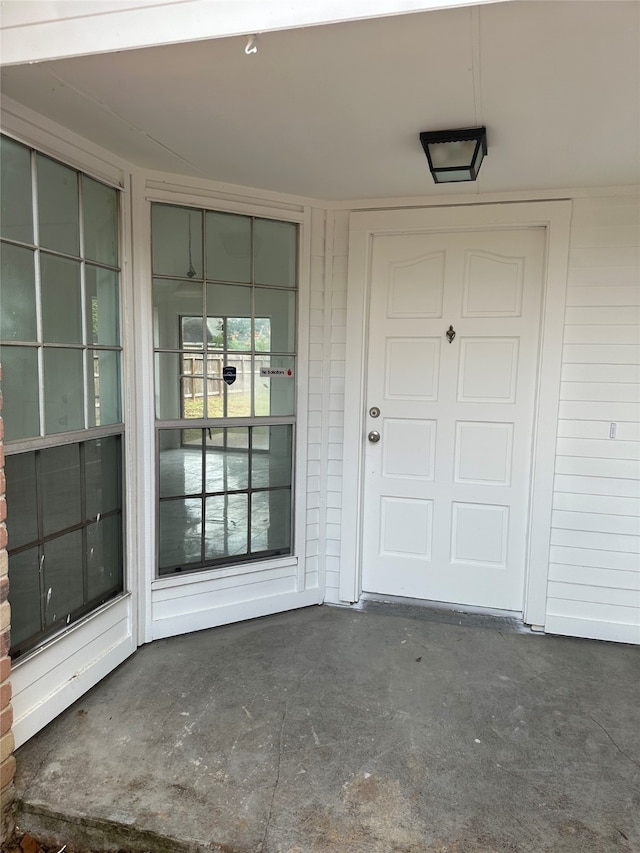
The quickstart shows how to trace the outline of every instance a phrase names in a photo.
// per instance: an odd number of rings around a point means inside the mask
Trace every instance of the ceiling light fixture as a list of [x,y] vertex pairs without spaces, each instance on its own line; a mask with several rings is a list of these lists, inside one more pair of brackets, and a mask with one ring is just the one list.
[[476,180],[483,159],[487,152],[486,127],[476,127],[454,130],[436,131],[432,132],[426,131],[420,133],[420,140],[428,161],[430,170],[436,183],[471,181]]

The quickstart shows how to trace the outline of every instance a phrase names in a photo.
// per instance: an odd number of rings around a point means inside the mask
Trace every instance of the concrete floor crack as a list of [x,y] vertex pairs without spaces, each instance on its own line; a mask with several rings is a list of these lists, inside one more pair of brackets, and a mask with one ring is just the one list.
[[274,804],[280,776],[281,763],[283,752],[284,731],[288,710],[288,700],[284,708],[280,728],[278,746],[278,759],[276,768],[275,781],[264,833],[260,848],[261,853],[265,850],[266,841],[272,819]]
[[631,757],[628,753],[623,750],[610,734],[606,728],[597,720],[594,717],[590,716],[590,718],[605,734],[611,742],[621,754],[637,767],[640,768],[640,762]]

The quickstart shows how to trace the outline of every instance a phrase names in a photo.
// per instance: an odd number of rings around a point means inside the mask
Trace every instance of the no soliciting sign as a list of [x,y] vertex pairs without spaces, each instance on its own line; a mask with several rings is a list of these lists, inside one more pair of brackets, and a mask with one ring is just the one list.
[[293,370],[290,368],[271,368],[262,367],[260,370],[260,377],[293,377]]

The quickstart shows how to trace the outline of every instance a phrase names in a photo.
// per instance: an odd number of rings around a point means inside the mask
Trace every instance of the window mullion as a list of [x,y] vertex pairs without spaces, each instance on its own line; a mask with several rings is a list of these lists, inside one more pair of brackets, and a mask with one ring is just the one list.
[[206,558],[206,468],[207,464],[206,455],[206,432],[204,428],[201,432],[201,494],[200,496],[201,500],[201,562],[204,563]]
[[256,396],[255,389],[256,356],[255,351],[255,244],[255,218],[251,217],[251,247],[250,270],[251,293],[250,350],[250,414],[253,419],[256,415],[255,410],[255,400]]
[[45,602],[46,598],[44,570],[45,557],[44,546],[44,511],[42,491],[42,480],[41,476],[40,451],[34,451],[34,457],[36,502],[37,530],[38,544],[38,560],[39,594],[40,630],[44,631],[46,627],[45,613]]
[[85,442],[80,442],[79,447],[80,477],[80,516],[81,520],[82,560],[83,602],[83,608],[89,600],[88,591],[88,533],[87,516],[86,483],[86,467]]
[[42,302],[41,251],[39,247],[38,187],[37,180],[37,163],[36,152],[31,150],[31,175],[32,209],[34,244],[34,268],[36,311],[37,363],[38,374],[40,378],[38,391],[39,424],[40,436],[45,436],[45,397],[43,377],[44,371],[43,327]]
[[83,370],[84,425],[86,430],[90,427],[89,415],[89,370],[93,370],[93,364],[89,365],[90,354],[89,347],[89,332],[87,320],[86,289],[86,266],[84,246],[84,240],[83,179],[79,173],[77,183],[78,191],[79,256],[80,260],[80,279],[81,297],[80,301],[81,311],[81,330],[83,349],[83,357],[82,362]]

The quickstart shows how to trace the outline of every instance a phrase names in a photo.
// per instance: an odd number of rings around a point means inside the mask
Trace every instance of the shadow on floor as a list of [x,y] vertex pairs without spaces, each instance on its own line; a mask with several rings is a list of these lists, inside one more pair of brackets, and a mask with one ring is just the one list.
[[319,606],[148,644],[18,752],[17,786],[22,829],[97,848],[142,851],[254,853],[597,853],[640,851],[640,648],[521,633],[515,623],[400,605],[370,603],[360,610]]

